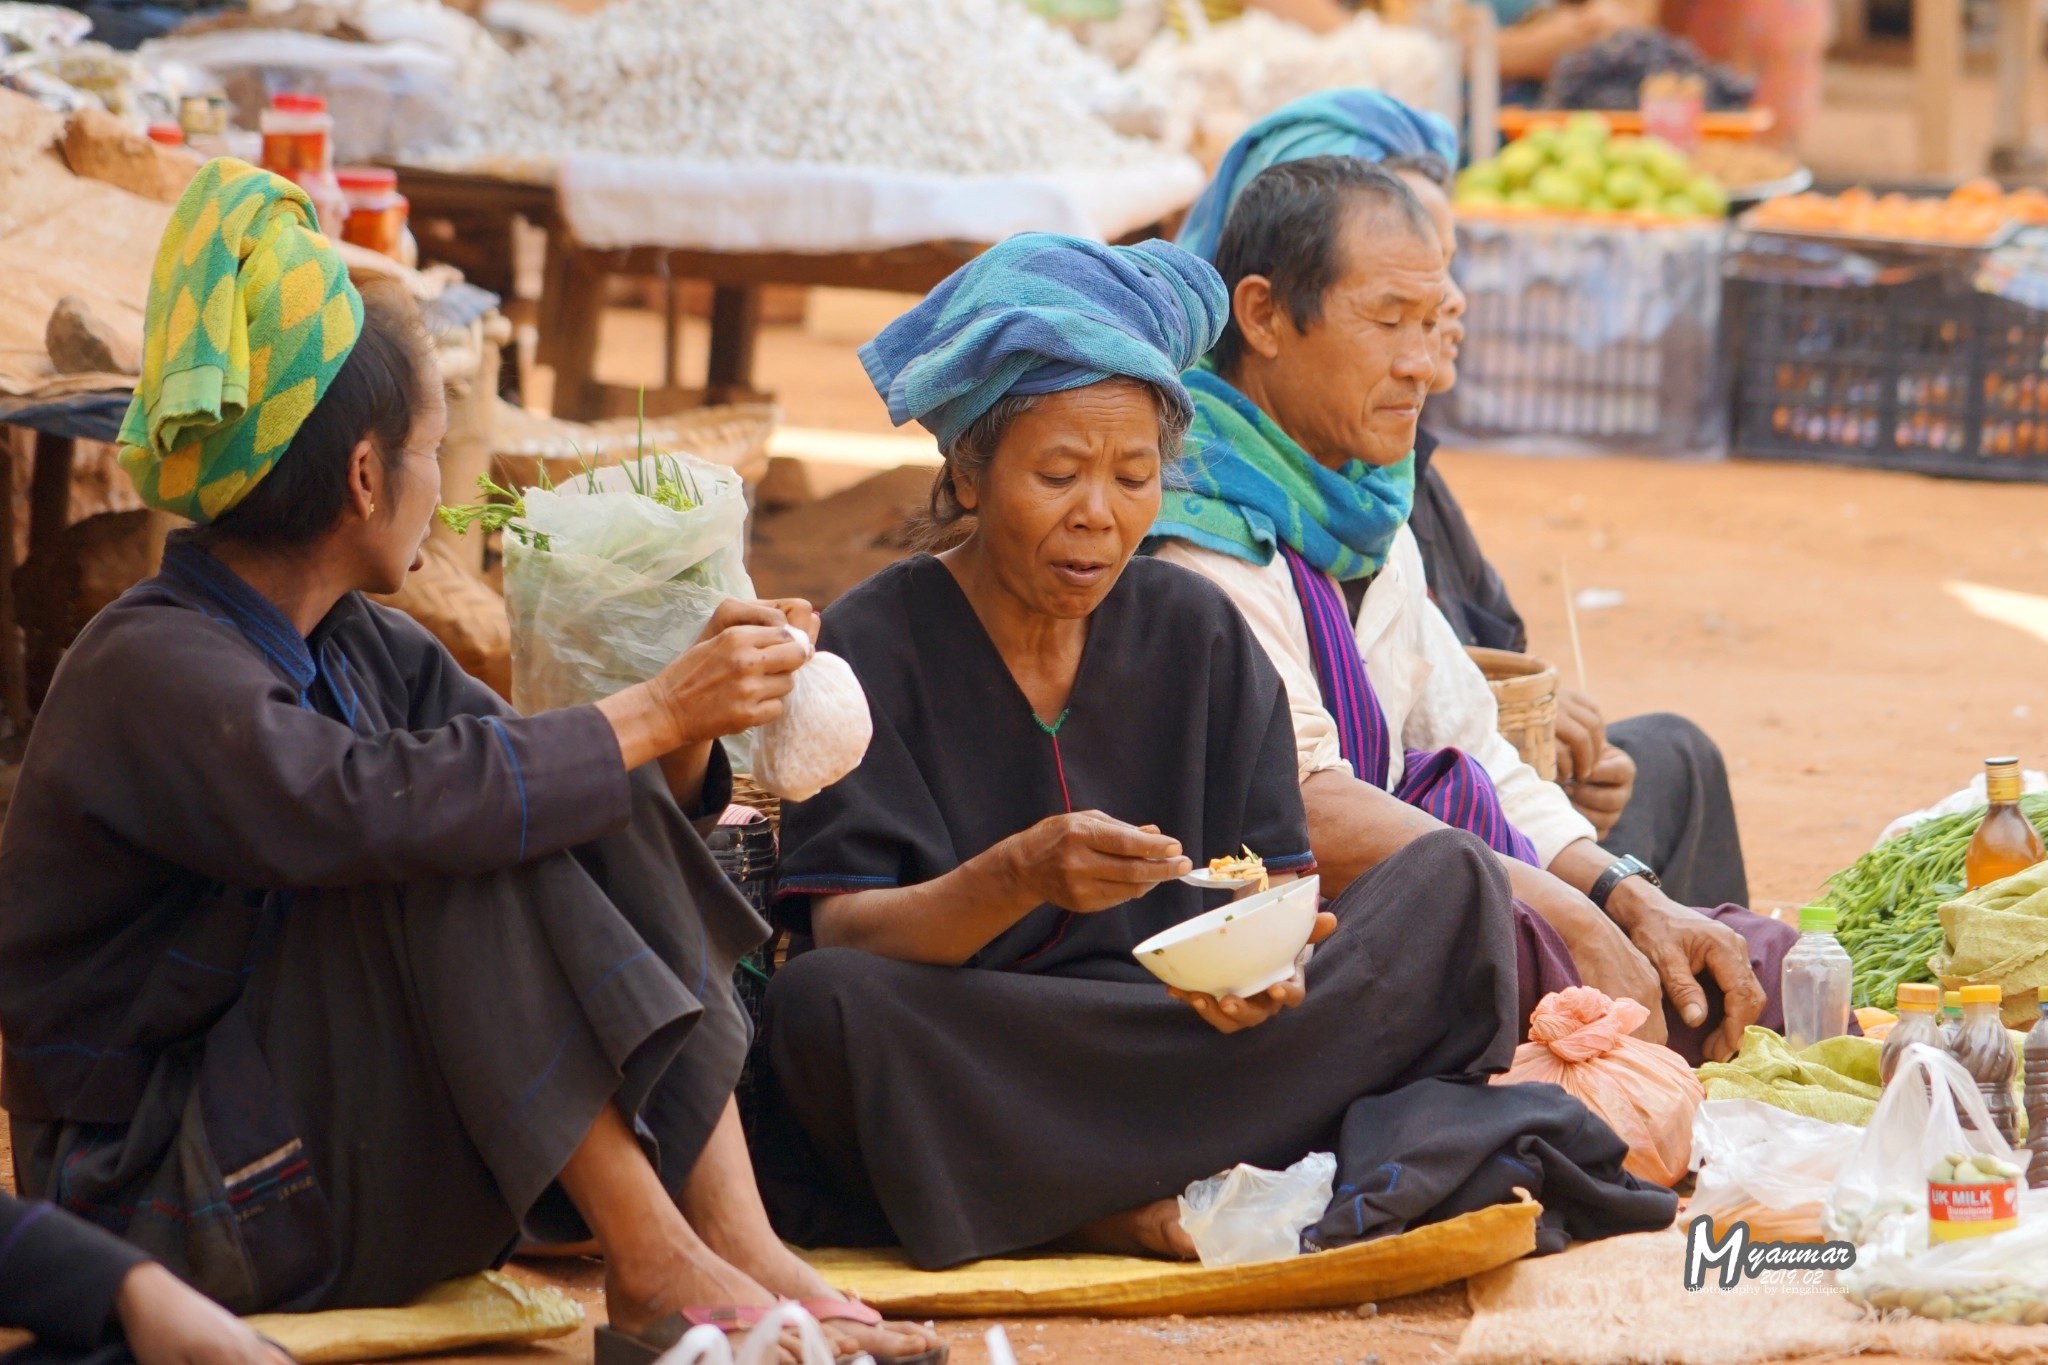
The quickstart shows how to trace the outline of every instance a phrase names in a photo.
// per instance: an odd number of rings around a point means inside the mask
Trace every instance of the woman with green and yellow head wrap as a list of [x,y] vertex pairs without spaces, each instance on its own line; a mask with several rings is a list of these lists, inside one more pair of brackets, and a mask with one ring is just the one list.
[[[0,1087],[26,1195],[62,1198],[238,1311],[402,1303],[440,1280],[492,1266],[517,1239],[597,1240],[607,1254],[613,1327],[660,1345],[688,1324],[685,1304],[730,1307],[739,1321],[782,1298],[837,1299],[773,1237],[759,1207],[731,1099],[748,1035],[728,982],[767,929],[728,886],[686,817],[724,809],[731,782],[714,740],[774,717],[806,652],[785,627],[816,627],[807,604],[726,602],[697,645],[656,678],[593,706],[521,718],[471,678],[418,625],[362,595],[395,591],[417,561],[437,498],[442,383],[407,299],[355,288],[299,189],[241,162],[206,166],[180,202],[155,263],[142,373],[120,455],[145,501],[196,523],[168,544],[162,571],[96,617],[62,663],[29,746],[0,857]],[[844,1304],[862,1346],[924,1350],[932,1343]]]

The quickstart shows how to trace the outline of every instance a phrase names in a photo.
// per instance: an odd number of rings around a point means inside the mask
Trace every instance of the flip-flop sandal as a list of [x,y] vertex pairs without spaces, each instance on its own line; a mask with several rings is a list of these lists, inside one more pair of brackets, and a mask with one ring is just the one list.
[[659,1319],[642,1333],[633,1334],[607,1326],[595,1328],[594,1365],[651,1365],[672,1348],[695,1326],[714,1325],[730,1333],[752,1330],[773,1310],[772,1306],[750,1305],[687,1308]]
[[[884,1316],[869,1305],[853,1299],[835,1298],[802,1300],[799,1305],[821,1324],[837,1321],[868,1327],[879,1327],[885,1324]],[[936,1346],[913,1355],[887,1356],[870,1353],[876,1365],[947,1365],[951,1348],[943,1342]]]
[[[694,1326],[714,1325],[732,1334],[753,1330],[774,1309],[765,1305],[688,1308],[660,1319],[642,1334],[629,1334],[607,1326],[595,1329],[594,1365],[650,1365],[676,1346]],[[942,1346],[937,1354],[929,1351],[910,1357],[892,1357],[881,1361],[863,1351],[839,1357],[834,1365],[945,1365],[947,1348]],[[865,1316],[840,1312],[835,1301],[819,1301],[820,1306],[832,1306],[835,1317],[875,1326],[883,1320],[876,1314],[870,1323]]]

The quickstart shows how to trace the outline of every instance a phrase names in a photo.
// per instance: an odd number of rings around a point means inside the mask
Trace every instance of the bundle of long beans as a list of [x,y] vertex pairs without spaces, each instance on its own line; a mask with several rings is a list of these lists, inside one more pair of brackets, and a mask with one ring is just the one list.
[[[1931,819],[1876,847],[1829,879],[1827,889],[1815,904],[1833,907],[1837,913],[1837,936],[1854,961],[1854,1004],[1893,1009],[1899,983],[1933,981],[1927,960],[1944,945],[1938,907],[1964,892],[1964,860],[1970,840],[1983,817],[1983,807]],[[2048,792],[2024,797],[2020,807],[2033,824],[2048,837]]]

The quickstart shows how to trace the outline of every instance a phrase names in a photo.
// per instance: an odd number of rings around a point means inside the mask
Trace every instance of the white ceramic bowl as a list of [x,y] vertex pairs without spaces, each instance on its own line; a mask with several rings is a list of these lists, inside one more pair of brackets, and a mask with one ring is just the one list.
[[1139,962],[1168,985],[1185,991],[1246,998],[1288,979],[1313,929],[1319,906],[1319,877],[1310,875],[1189,919],[1144,941],[1132,951]]

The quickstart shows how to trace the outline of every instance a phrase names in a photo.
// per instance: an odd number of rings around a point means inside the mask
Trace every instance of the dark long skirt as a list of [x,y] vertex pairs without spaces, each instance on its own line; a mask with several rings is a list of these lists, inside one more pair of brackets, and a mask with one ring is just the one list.
[[1637,773],[1633,795],[1603,846],[1616,853],[1633,854],[1657,870],[1669,895],[1683,905],[1704,906],[1749,904],[1746,872],[1723,755],[1710,737],[1693,722],[1674,714],[1656,713],[1618,721],[1607,729],[1608,738],[1635,761]]
[[633,825],[618,836],[490,876],[300,896],[272,925],[275,938],[240,999],[204,1038],[166,1054],[136,1120],[124,1126],[16,1123],[16,1162],[25,1190],[52,1197],[115,1229],[236,1310],[402,1304],[433,1283],[500,1263],[523,1230],[556,1239],[588,1235],[553,1181],[606,1102],[629,1113],[671,1191],[687,1176],[730,1095],[748,1044],[747,1022],[729,987],[736,960],[766,936],[766,926],[730,887],[675,805],[647,773],[635,774]]
[[771,983],[762,1024],[782,1095],[818,1161],[808,1181],[795,1161],[762,1172],[772,1215],[787,1237],[816,1242],[877,1211],[920,1267],[940,1267],[1044,1244],[1096,1219],[1178,1194],[1191,1182],[1242,1161],[1277,1169],[1332,1143],[1349,1104],[1425,1078],[1481,1075],[1506,1068],[1517,1034],[1516,932],[1501,863],[1474,835],[1445,830],[1424,837],[1356,882],[1332,904],[1341,927],[1313,956],[1304,1005],[1239,1035],[1220,1035],[1133,962],[1092,964],[1106,979],[911,965],[852,950],[817,950],[794,959]]

